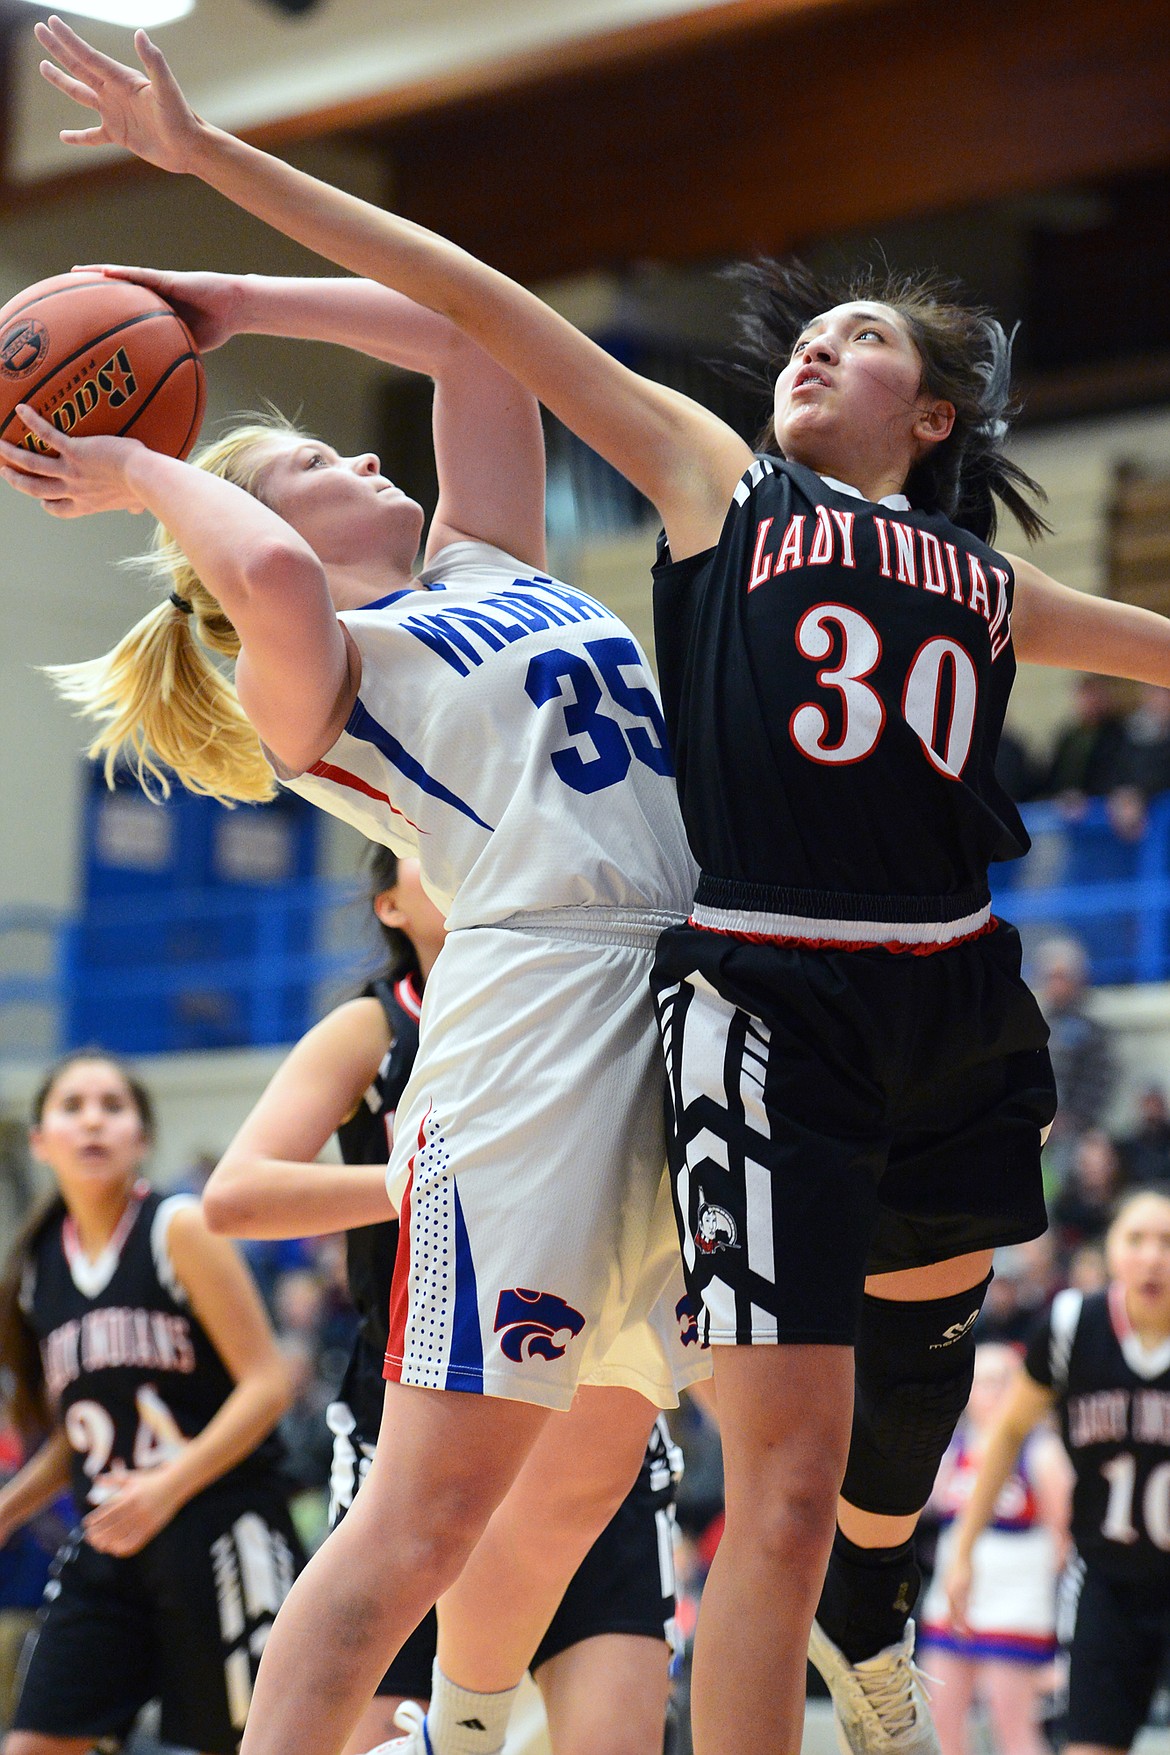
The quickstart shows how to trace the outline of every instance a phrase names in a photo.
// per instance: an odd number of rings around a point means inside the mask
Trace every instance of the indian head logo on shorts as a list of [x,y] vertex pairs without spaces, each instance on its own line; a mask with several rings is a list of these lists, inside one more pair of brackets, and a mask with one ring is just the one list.
[[585,1326],[585,1317],[557,1294],[524,1288],[515,1288],[500,1292],[493,1329],[502,1335],[501,1348],[506,1357],[520,1364],[537,1357],[549,1360],[561,1359],[570,1343]]
[[699,1204],[695,1235],[696,1247],[701,1254],[713,1254],[720,1250],[738,1247],[738,1232],[734,1218],[725,1207],[708,1202],[701,1185],[698,1190]]

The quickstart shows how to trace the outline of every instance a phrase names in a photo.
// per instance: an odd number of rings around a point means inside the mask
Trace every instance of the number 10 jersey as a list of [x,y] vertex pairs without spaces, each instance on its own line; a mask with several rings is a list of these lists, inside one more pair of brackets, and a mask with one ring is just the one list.
[[694,869],[683,833],[659,700],[646,658],[623,623],[606,606],[486,544],[460,541],[441,550],[416,586],[340,616],[363,658],[359,694],[345,729],[326,756],[288,785],[402,855],[418,855],[427,892],[447,914],[449,928],[498,923],[518,913],[566,907],[630,908],[685,915],[693,894]]
[[1021,854],[1029,843],[1018,813],[994,778],[994,759],[1015,668],[1010,638],[1013,577],[1008,561],[942,516],[912,510],[902,495],[877,505],[797,464],[759,457],[740,480],[716,548],[675,563],[663,547],[655,571],[655,621],[663,696],[690,845],[702,869],[694,921],[710,928],[833,942],[944,942],[978,928],[987,916],[987,863]]

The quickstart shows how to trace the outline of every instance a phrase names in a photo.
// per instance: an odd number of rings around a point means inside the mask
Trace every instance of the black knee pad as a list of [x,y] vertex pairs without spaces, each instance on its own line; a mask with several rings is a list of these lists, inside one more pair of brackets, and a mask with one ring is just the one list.
[[894,1516],[916,1515],[928,1500],[940,1462],[969,1397],[974,1367],[974,1327],[991,1275],[970,1290],[936,1300],[906,1303],[864,1295],[855,1351],[855,1400],[851,1441],[842,1494],[851,1505],[871,1513]]

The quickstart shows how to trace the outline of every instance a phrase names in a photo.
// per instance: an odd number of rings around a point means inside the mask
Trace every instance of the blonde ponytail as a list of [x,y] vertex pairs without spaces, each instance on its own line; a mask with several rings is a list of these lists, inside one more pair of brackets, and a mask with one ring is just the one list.
[[[211,652],[233,662],[241,646],[234,626],[169,533],[158,525],[150,554],[139,561],[165,582],[172,596],[148,612],[108,654],[90,661],[43,667],[61,695],[101,728],[86,751],[91,759],[102,759],[107,783],[112,787],[119,759],[128,760],[145,794],[157,803],[170,795],[169,769],[188,790],[226,803],[266,801],[276,794],[275,778],[256,733],[242,711],[232,680],[211,658]],[[196,453],[191,462],[261,498],[259,487],[273,437],[305,437],[281,418],[249,421]]]

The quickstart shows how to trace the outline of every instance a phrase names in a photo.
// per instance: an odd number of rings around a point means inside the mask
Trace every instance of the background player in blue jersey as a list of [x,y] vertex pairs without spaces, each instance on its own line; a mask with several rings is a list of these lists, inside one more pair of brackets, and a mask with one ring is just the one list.
[[[660,1053],[647,979],[661,928],[683,917],[694,883],[651,671],[614,613],[543,572],[543,460],[537,404],[448,323],[367,282],[271,283],[228,281],[241,304],[236,323],[351,342],[390,359],[403,327],[434,377],[440,496],[420,575],[414,570],[422,513],[366,456],[352,458],[291,432],[237,434],[196,468],[119,439],[63,449],[36,489],[58,515],[147,506],[172,538],[164,553],[178,601],[158,608],[108,658],[72,675],[71,692],[107,726],[101,743],[163,756],[187,781],[226,796],[256,796],[274,783],[248,719],[291,784],[399,852],[418,854],[427,891],[447,911],[448,941],[430,980],[419,1055],[402,1100],[390,1172],[403,1223],[385,1367],[388,1415],[362,1495],[295,1586],[265,1650],[250,1734],[281,1748],[341,1749],[396,1649],[440,1596],[439,1677],[411,1748],[450,1755],[499,1749],[512,1695],[571,1576],[638,1474],[655,1411],[709,1368],[687,1308],[664,1169]],[[214,720],[191,718],[211,687],[195,666],[188,605],[203,640],[235,655],[239,700],[221,688]],[[233,326],[207,321],[207,281],[163,277],[202,341]],[[157,661],[174,664],[177,687],[164,692]]]
[[[801,1736],[805,1643],[829,1680],[841,1724],[854,1750],[924,1752],[937,1746],[912,1662],[913,1530],[970,1387],[972,1332],[996,1245],[1037,1235],[1045,1226],[1038,1147],[1056,1104],[1042,1016],[1020,979],[1018,938],[990,917],[987,864],[1023,852],[1027,837],[992,768],[1016,657],[1165,684],[1170,678],[1170,624],[1144,610],[1081,595],[991,548],[997,498],[1034,534],[1033,485],[1002,454],[1009,410],[1008,351],[1000,328],[926,279],[867,276],[833,289],[791,269],[765,275],[757,288],[753,342],[774,391],[765,462],[708,410],[627,370],[534,297],[431,233],[335,192],[195,119],[158,50],[139,32],[141,74],[97,54],[53,22],[37,31],[59,63],[46,77],[102,119],[64,137],[79,144],[115,141],[166,169],[193,173],[284,232],[452,317],[659,507],[666,535],[655,583],[659,654],[684,820],[701,873],[692,920],[664,935],[654,973],[674,1108],[672,1166],[684,1263],[716,1361],[727,1480],[727,1529],[704,1595],[692,1703],[698,1752],[796,1750]],[[96,459],[86,499],[102,503]]]
[[[334,1010],[293,1049],[229,1147],[203,1193],[205,1210],[215,1230],[252,1237],[302,1235],[337,1226],[339,1212],[374,1221],[350,1228],[347,1239],[350,1292],[362,1323],[329,1423],[336,1436],[331,1486],[335,1516],[344,1515],[369,1469],[380,1422],[392,1268],[399,1235],[385,1190],[385,1167],[398,1104],[417,1051],[420,996],[446,936],[443,918],[420,886],[418,864],[380,847],[372,853],[373,906],[390,943],[391,962],[363,993]],[[672,1555],[673,1446],[659,1421],[637,1482],[577,1572],[530,1666],[543,1696],[555,1755],[661,1755],[668,1682],[668,1623],[674,1615]],[[404,1700],[428,1701],[437,1632],[432,1611],[395,1658],[347,1745],[355,1754],[394,1734],[395,1712]],[[344,1159],[341,1165],[313,1161],[335,1129]]]
[[125,1736],[141,1706],[158,1697],[164,1738],[213,1755],[232,1755],[244,1727],[258,1652],[302,1556],[287,1510],[278,1443],[268,1436],[291,1399],[287,1372],[250,1275],[231,1245],[211,1234],[193,1197],[160,1197],[140,1178],[154,1128],[148,1092],[115,1060],[85,1049],[52,1068],[34,1100],[31,1150],[53,1173],[57,1192],[28,1219],[12,1251],[0,1296],[0,1361],[13,1388],[14,1415],[25,1432],[47,1437],[25,1467],[0,1492],[0,1536],[26,1523],[69,1482],[82,1522],[57,1557],[4,1755],[76,1755],[102,1738]]
[[964,1626],[972,1587],[972,1553],[1031,1428],[1054,1410],[1075,1472],[1071,1531],[1077,1554],[1070,1581],[1075,1597],[1075,1620],[1070,1637],[1066,1736],[1069,1755],[1098,1755],[1127,1749],[1146,1720],[1153,1692],[1170,1654],[1170,1198],[1164,1188],[1138,1188],[1123,1197],[1106,1239],[1110,1285],[1095,1295],[1070,1289],[1060,1292],[1030,1338],[1024,1369],[991,1437],[956,1538],[953,1558],[945,1580],[954,1620]]

